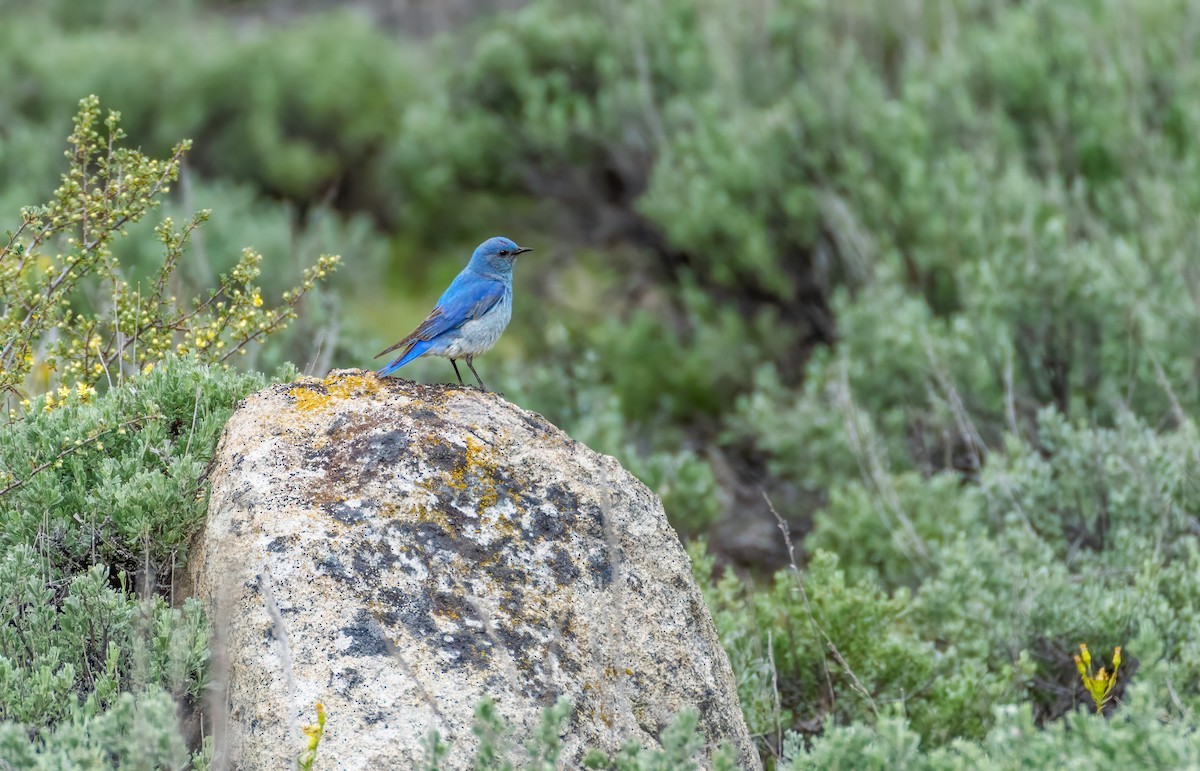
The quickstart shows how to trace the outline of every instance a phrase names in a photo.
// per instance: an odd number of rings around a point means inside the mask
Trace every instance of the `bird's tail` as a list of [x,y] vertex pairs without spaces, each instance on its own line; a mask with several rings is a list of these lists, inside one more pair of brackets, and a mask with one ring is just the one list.
[[403,354],[395,360],[386,366],[376,371],[376,375],[382,378],[390,375],[408,363],[426,353],[431,346],[430,341],[417,341],[407,348]]

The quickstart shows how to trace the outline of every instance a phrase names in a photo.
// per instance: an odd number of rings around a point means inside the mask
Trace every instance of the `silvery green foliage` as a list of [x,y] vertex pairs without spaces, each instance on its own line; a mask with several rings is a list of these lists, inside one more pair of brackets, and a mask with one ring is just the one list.
[[34,733],[32,742],[25,728],[16,723],[0,723],[0,763],[7,763],[8,767],[41,771],[85,771],[98,768],[145,769],[207,767],[206,755],[202,753],[190,754],[177,728],[178,705],[169,693],[157,687],[150,687],[139,693],[122,692],[106,711],[90,714],[78,711],[53,728],[45,728]]
[[198,604],[190,600],[179,610],[170,609],[160,598],[139,603],[130,597],[124,573],[117,575],[118,589],[110,588],[108,567],[99,564],[73,577],[65,587],[65,596],[55,597],[55,589],[44,582],[46,564],[29,546],[21,545],[10,548],[0,562],[0,618],[5,622],[0,631],[0,718],[34,727],[59,721],[69,715],[96,714],[111,705],[123,689],[138,685],[137,680],[166,687],[181,696],[198,697],[203,686],[208,652],[208,629]]
[[170,359],[149,372],[98,396],[71,394],[63,398],[54,393],[32,399],[28,413],[11,419],[0,433],[0,468],[7,491],[0,495],[0,548],[29,543],[44,558],[43,581],[57,581],[101,562],[132,575],[149,567],[153,578],[168,574],[172,555],[177,555],[206,512],[203,477],[212,449],[236,400],[268,382],[263,375],[240,373],[227,368],[202,366],[184,359]]
[[[1194,478],[1198,430],[1190,420],[1165,433],[1124,412],[1111,427],[1096,428],[1047,408],[1037,418],[1035,440],[1007,439],[1002,452],[992,455],[974,483],[953,474],[881,469],[868,480],[846,479],[832,488],[827,511],[804,543],[810,554],[802,580],[810,602],[805,604],[790,570],[776,576],[771,591],[755,591],[729,574],[709,590],[709,603],[740,682],[739,691],[752,733],[781,736],[791,728],[819,723],[826,736],[813,747],[814,767],[851,756],[848,746],[869,746],[894,762],[910,751],[920,762],[941,763],[935,748],[991,753],[1013,731],[1029,762],[1056,747],[1091,759],[1122,758],[1134,751],[1123,742],[1161,741],[1164,757],[1187,758],[1182,738],[1194,730],[1200,693],[1195,632],[1200,601],[1200,553],[1194,533],[1200,494]],[[1109,724],[1074,712],[1089,705],[1070,658],[1081,641],[1100,652],[1119,645],[1138,662],[1121,670],[1118,703],[1107,709]],[[1065,714],[1071,727],[1034,734],[1033,724],[1050,728]],[[903,722],[888,717],[894,704],[903,705]],[[706,575],[709,569],[700,553],[696,568]],[[804,742],[796,735],[790,744],[797,753]]]
[[[554,771],[561,749],[561,736],[571,715],[573,705],[565,698],[560,698],[555,704],[543,710],[541,723],[534,736],[521,751],[514,747],[510,735],[511,728],[497,712],[493,703],[486,699],[477,705],[473,729],[480,742],[471,771],[504,771],[523,770]],[[632,741],[613,755],[597,749],[590,750],[583,762],[583,768],[607,771],[701,771],[695,759],[704,745],[704,737],[697,732],[698,714],[695,710],[684,710],[665,726],[659,738],[662,747],[655,749],[645,749]],[[437,771],[449,750],[435,732],[427,736],[425,766],[426,771]],[[723,745],[713,757],[712,771],[733,771],[737,768],[733,749]]]
[[1133,690],[1127,709],[1111,720],[1081,710],[1047,727],[1036,726],[1029,705],[998,707],[991,732],[979,743],[959,741],[941,748],[926,748],[903,714],[884,715],[873,728],[863,724],[834,728],[807,746],[798,736],[792,735],[785,744],[785,760],[778,768],[782,771],[800,771],[808,769],[867,769],[881,771],[898,768],[920,771],[1017,771],[1021,769],[1053,767],[1076,771],[1105,767],[1136,769],[1191,768],[1200,763],[1200,746],[1195,739],[1195,725],[1186,722],[1163,721],[1140,689]]
[[171,567],[184,564],[186,539],[204,515],[206,500],[202,477],[220,430],[237,399],[265,384],[265,378],[171,358],[148,373],[95,397],[70,396],[46,410],[45,399],[33,399],[32,409],[0,430],[0,462],[9,473],[0,502],[0,758],[16,767],[95,768],[95,758],[146,768],[190,762],[178,719],[203,703],[209,653],[208,625],[198,604],[189,598],[177,610],[167,604]]

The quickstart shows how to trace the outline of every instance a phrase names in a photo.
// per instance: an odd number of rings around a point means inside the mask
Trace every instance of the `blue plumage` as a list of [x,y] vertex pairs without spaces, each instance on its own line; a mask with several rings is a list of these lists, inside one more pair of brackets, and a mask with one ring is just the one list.
[[511,318],[512,296],[512,269],[517,255],[532,250],[520,247],[507,238],[493,237],[477,247],[465,269],[454,279],[425,320],[410,334],[379,354],[376,358],[399,348],[404,349],[400,356],[376,372],[379,377],[388,376],[408,363],[424,355],[434,355],[449,358],[461,385],[463,382],[455,360],[463,358],[482,388],[487,389],[473,366],[474,357],[487,352],[499,338]]

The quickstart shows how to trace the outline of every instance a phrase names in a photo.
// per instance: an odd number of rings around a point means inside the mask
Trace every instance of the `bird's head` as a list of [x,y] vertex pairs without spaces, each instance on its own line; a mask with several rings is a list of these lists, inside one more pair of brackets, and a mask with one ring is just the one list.
[[477,247],[471,259],[472,265],[490,272],[506,273],[511,271],[514,261],[518,255],[533,250],[530,248],[520,247],[508,238],[500,237],[493,237],[484,242]]

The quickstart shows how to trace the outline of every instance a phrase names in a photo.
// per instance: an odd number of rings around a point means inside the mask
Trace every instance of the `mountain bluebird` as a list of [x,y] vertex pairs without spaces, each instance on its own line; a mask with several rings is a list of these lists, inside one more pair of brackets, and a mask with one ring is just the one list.
[[488,390],[473,366],[473,359],[491,349],[510,321],[512,305],[512,269],[517,256],[532,249],[520,247],[508,238],[492,237],[478,246],[465,269],[454,279],[425,320],[411,333],[379,354],[375,358],[403,347],[403,353],[391,363],[376,372],[379,377],[388,376],[406,364],[424,355],[442,356],[449,359],[461,386],[463,382],[455,360],[463,358],[481,387]]

